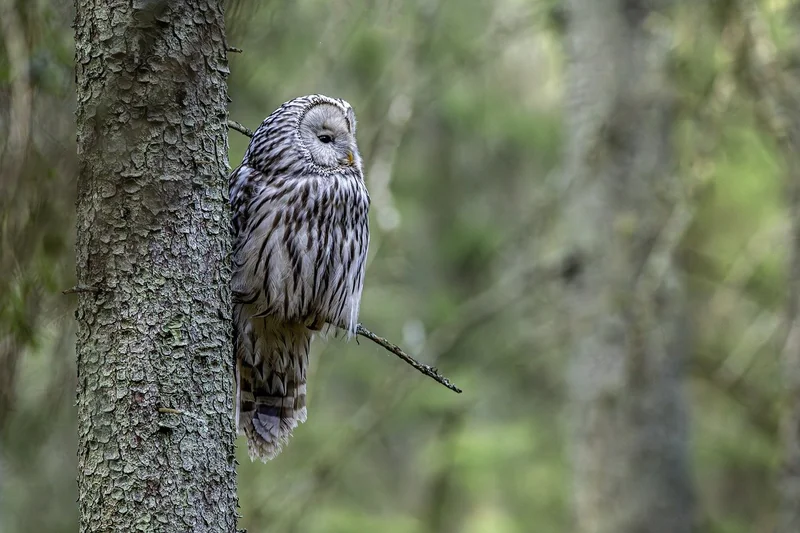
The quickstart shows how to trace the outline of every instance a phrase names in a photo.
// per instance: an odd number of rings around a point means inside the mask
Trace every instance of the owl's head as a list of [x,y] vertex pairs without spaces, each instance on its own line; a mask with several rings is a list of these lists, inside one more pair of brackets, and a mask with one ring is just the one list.
[[322,168],[331,170],[351,167],[360,168],[361,162],[356,142],[356,121],[354,111],[348,103],[342,100],[318,96],[312,99],[301,116],[298,125],[298,133],[301,145],[307,152],[314,164]]
[[[352,108],[346,101],[321,95],[309,95],[299,97],[284,103],[264,120],[253,136],[244,157],[244,162],[268,176],[276,174],[291,175],[307,170],[323,173],[336,172],[362,177],[361,161],[356,142],[356,119]],[[309,170],[308,165],[315,167]]]

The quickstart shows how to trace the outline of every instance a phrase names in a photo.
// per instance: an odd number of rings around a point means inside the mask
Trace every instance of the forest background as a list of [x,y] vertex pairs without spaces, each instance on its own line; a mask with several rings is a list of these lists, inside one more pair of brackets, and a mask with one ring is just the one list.
[[[562,532],[576,530],[575,498],[588,480],[575,474],[573,345],[561,273],[550,272],[570,252],[563,237],[570,187],[565,159],[573,130],[566,126],[569,17],[560,2],[545,0],[370,2],[303,0],[295,2],[236,2],[228,8],[228,42],[244,52],[230,55],[230,118],[252,129],[281,102],[301,94],[320,93],[346,98],[357,109],[359,141],[372,200],[372,243],[361,314],[364,324],[432,363],[466,391],[458,396],[416,373],[369,342],[315,342],[310,373],[309,418],[283,453],[269,464],[251,463],[238,441],[240,526],[254,532]],[[784,388],[790,332],[794,196],[793,139],[783,124],[799,124],[796,107],[775,97],[773,80],[792,81],[797,62],[795,5],[776,1],[679,3],[667,12],[649,14],[648,27],[670,40],[666,75],[672,100],[672,175],[677,178],[683,224],[671,250],[686,294],[687,342],[676,394],[685,397],[688,431],[676,447],[687,446],[695,524],[699,531],[726,533],[773,531],[787,487],[780,482],[787,444],[780,427],[796,407]],[[0,532],[74,532],[77,527],[74,297],[61,291],[74,285],[74,230],[76,183],[73,15],[71,3],[52,0],[0,0]],[[230,131],[230,162],[238,165],[249,139]]]

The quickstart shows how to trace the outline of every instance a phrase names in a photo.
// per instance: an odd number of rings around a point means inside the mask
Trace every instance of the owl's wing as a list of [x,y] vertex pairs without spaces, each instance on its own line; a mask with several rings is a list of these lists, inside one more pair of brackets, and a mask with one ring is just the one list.
[[248,240],[252,237],[248,229],[251,215],[250,210],[251,203],[256,195],[259,184],[263,182],[263,174],[244,163],[232,172],[229,178],[229,195],[232,214],[232,222],[231,226],[233,245],[233,303],[252,303],[258,295],[259,283],[254,279],[247,279],[246,266],[247,257],[245,252],[248,245]]
[[343,264],[347,265],[347,292],[350,296],[346,314],[340,318],[340,324],[344,325],[350,336],[354,334],[358,319],[364,280],[370,236],[369,231],[368,213],[369,199],[366,194],[356,202],[351,214],[350,224],[353,224],[346,233],[342,248],[344,256],[342,258]]
[[259,304],[251,305],[269,292],[264,290],[265,272],[257,266],[263,263],[261,256],[269,239],[261,224],[269,215],[275,212],[268,196],[264,197],[265,183],[263,174],[246,165],[242,165],[231,174],[229,188],[230,203],[232,211],[233,255],[232,260],[233,326],[236,361],[236,384],[235,415],[236,425],[247,437],[250,456],[265,461],[277,455],[295,427],[306,419],[306,370],[308,366],[308,355],[312,333],[301,324],[286,324],[272,317],[253,315]]

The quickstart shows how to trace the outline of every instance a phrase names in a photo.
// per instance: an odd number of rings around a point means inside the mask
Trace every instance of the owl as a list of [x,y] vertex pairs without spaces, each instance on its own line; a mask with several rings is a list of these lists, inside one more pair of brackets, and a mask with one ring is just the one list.
[[307,372],[310,344],[316,331],[340,327],[352,335],[357,325],[369,240],[368,211],[370,202],[356,140],[356,119],[352,107],[344,100],[312,94],[287,101],[266,118],[254,134],[240,166],[231,173],[229,183],[233,233],[232,280],[236,382],[236,425],[246,435],[250,457],[266,461],[277,455],[298,424],[306,420]]

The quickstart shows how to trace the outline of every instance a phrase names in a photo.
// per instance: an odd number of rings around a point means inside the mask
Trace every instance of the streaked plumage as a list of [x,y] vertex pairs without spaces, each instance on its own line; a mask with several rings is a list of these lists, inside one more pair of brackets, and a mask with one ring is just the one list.
[[233,261],[234,329],[237,364],[237,427],[247,435],[250,457],[266,461],[276,456],[296,425],[306,419],[306,373],[310,343],[314,332],[324,327],[342,327],[353,334],[357,322],[369,239],[368,220],[369,197],[364,183],[361,160],[355,141],[356,118],[349,103],[317,94],[290,100],[271,114],[255,132],[242,163],[230,176],[229,189],[233,215]]

